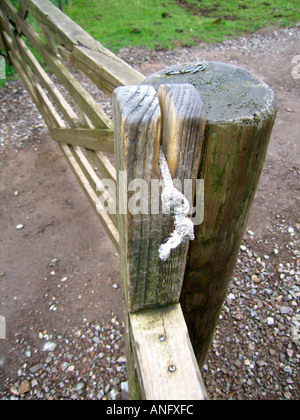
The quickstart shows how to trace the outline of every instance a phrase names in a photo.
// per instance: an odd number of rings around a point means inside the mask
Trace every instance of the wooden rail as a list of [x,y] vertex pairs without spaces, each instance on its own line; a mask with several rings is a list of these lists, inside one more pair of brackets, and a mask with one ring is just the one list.
[[[47,0],[21,0],[17,11],[8,0],[0,0],[0,47],[6,51],[7,57],[15,67],[48,127],[50,135],[58,144],[80,185],[118,251],[120,243],[117,215],[110,214],[100,211],[99,191],[103,190],[102,177],[117,182],[117,172],[109,155],[114,154],[114,138],[113,123],[100,106],[75,78],[69,69],[70,65],[90,78],[106,95],[111,96],[116,87],[139,84],[145,77],[129,66],[95,40]],[[140,383],[139,387],[131,380],[131,396],[135,398],[137,389],[141,389],[144,399],[203,399],[206,395],[179,304],[153,312],[134,314],[125,304],[125,313],[127,322],[129,347],[136,349],[129,354],[128,366],[131,366],[130,356],[134,358],[133,366],[138,365],[138,371],[133,367],[129,375],[138,373]],[[46,66],[59,79],[60,85],[54,83],[52,78],[45,70]],[[166,335],[162,342],[160,335],[162,325]],[[175,303],[179,299],[180,287],[177,287]],[[44,65],[35,57],[34,50],[38,53]],[[152,360],[148,358],[149,347],[153,345],[153,349],[150,353]],[[152,373],[152,364],[154,360],[158,361]],[[169,367],[176,363],[176,372]],[[173,282],[177,282],[175,269]],[[184,259],[179,257],[178,261],[183,264]],[[181,278],[185,272],[181,267]],[[169,302],[169,297],[165,295],[165,301]],[[115,196],[108,199],[115,200]],[[174,387],[178,389],[174,394]],[[146,321],[151,323],[145,326]]]
[[[119,238],[117,220],[109,215],[97,211],[99,193],[97,189],[101,183],[101,175],[105,178],[117,179],[115,170],[106,154],[114,154],[113,124],[105,112],[75,78],[66,64],[82,71],[106,94],[111,96],[117,86],[140,83],[145,77],[133,69],[95,40],[47,0],[21,0],[19,10],[16,10],[8,0],[0,1],[1,46],[15,67],[47,125],[51,136],[59,145],[71,168],[114,244],[119,250]],[[33,47],[64,88],[64,91],[55,84],[29,48],[28,43]]]
[[[0,46],[15,67],[49,129],[50,136],[57,142],[78,181],[120,255],[124,298],[127,362],[131,399],[207,399],[200,371],[205,359],[226,294],[237,257],[240,244],[262,169],[278,106],[274,93],[267,85],[238,67],[214,62],[206,62],[201,66],[177,66],[160,72],[147,79],[101,45],[47,0],[20,0],[19,11],[7,0],[0,0]],[[138,179],[150,184],[153,179],[162,180],[159,158],[161,151],[165,153],[172,178],[192,181],[191,205],[195,204],[196,179],[204,180],[205,200],[201,205],[201,216],[195,228],[195,242],[185,243],[173,251],[169,260],[160,261],[158,249],[175,227],[172,215],[151,212],[134,214],[128,210],[130,198],[127,189],[129,182]],[[105,94],[113,98],[114,123],[69,70],[70,66],[84,73]],[[101,194],[117,212],[107,212],[99,198]],[[149,188],[143,204],[150,210],[153,200]],[[117,195],[106,189],[107,180],[117,184]],[[55,75],[59,82],[55,84],[45,68]],[[122,183],[121,176],[126,172],[126,183]],[[39,61],[32,51],[39,53]],[[111,154],[115,154],[116,167]]]

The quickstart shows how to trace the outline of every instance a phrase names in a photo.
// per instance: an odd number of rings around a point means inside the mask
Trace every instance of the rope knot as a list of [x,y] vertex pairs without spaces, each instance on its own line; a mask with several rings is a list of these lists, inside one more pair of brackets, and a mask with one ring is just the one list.
[[159,256],[162,261],[166,261],[171,255],[171,250],[176,248],[187,241],[195,239],[194,232],[194,226],[192,221],[188,217],[190,210],[190,206],[186,197],[175,188],[165,155],[160,148],[159,158],[159,162],[162,175],[164,182],[163,192],[161,197],[162,201],[162,207],[163,211],[172,216],[175,220],[174,225],[175,225],[175,229],[166,242],[159,247]]

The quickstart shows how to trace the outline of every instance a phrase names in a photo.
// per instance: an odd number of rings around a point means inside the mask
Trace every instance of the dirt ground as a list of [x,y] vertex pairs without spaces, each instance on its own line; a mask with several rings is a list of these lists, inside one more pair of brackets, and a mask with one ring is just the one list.
[[[83,319],[91,323],[107,324],[113,316],[122,321],[122,295],[120,277],[119,257],[82,192],[55,143],[49,137],[21,82],[9,82],[7,87],[0,91],[2,135],[7,139],[0,148],[0,213],[1,217],[0,258],[0,315],[5,317],[7,325],[7,340],[0,340],[0,393],[6,388],[20,366],[21,357],[15,344],[15,338],[24,336],[33,348],[41,348],[41,333],[47,331],[60,336],[65,336],[70,328],[81,324]],[[262,33],[256,36],[213,46],[201,45],[191,49],[184,49],[173,52],[151,52],[139,50],[125,50],[120,52],[121,56],[146,75],[179,62],[194,62],[201,59],[223,61],[241,66],[265,81],[278,95],[280,106],[263,173],[248,225],[248,231],[255,232],[255,244],[250,234],[245,234],[245,243],[250,245],[261,255],[270,255],[275,266],[287,257],[287,237],[274,228],[277,219],[284,220],[287,226],[295,226],[300,223],[299,209],[300,201],[300,79],[292,78],[293,57],[300,54],[300,26],[289,31],[282,31]],[[282,252],[278,255],[273,254],[274,242]],[[20,132],[20,141],[13,135]]]

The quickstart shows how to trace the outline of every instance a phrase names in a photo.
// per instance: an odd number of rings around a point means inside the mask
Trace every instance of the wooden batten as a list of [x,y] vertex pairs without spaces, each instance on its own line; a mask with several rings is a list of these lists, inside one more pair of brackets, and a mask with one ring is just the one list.
[[[178,65],[161,71],[146,79],[143,83],[154,86],[158,91],[163,83],[174,85],[188,83],[195,87],[203,100],[206,125],[198,178],[204,180],[205,195],[204,200],[204,222],[196,226],[196,240],[191,242],[182,293],[180,300],[198,362],[201,368],[205,360],[226,295],[238,254],[240,245],[263,167],[272,130],[278,107],[278,103],[273,91],[264,82],[237,66],[212,61],[203,63],[204,71],[191,73],[196,66],[192,64],[184,66]],[[190,73],[185,72],[190,69]]]
[[78,146],[97,151],[101,151],[107,153],[114,154],[113,130],[92,129],[78,128],[73,129],[65,128],[54,128],[49,130],[52,138],[56,141],[60,142],[64,142],[74,146]]
[[22,9],[29,11],[32,16],[41,24],[46,26],[59,45],[63,45],[71,52],[70,61],[92,79],[97,86],[111,96],[115,88],[122,85],[138,84],[144,79],[143,75],[134,69],[95,40],[79,26],[47,0],[21,0]]
[[167,401],[194,400],[203,400],[207,399],[206,391],[202,380],[200,371],[194,354],[181,308],[179,303],[159,310],[154,310],[130,314],[131,343],[134,350],[139,380],[143,399],[148,400],[163,400]]
[[[147,190],[143,195],[143,204],[139,214],[132,214],[129,206],[134,197],[126,192],[119,202],[119,227],[122,239],[121,254],[122,275],[127,298],[129,311],[133,312],[155,306],[161,306],[178,302],[180,297],[188,247],[187,242],[172,253],[172,258],[164,262],[159,259],[158,248],[169,236],[173,228],[171,215],[162,215],[161,210],[152,215],[151,181],[161,179],[158,157],[161,140],[161,115],[163,115],[162,139],[166,154],[169,149],[176,150],[177,164],[174,168],[179,180],[190,179],[198,168],[204,128],[204,122],[202,114],[202,103],[198,93],[193,87],[186,85],[179,85],[170,90],[168,86],[163,86],[159,92],[160,102],[153,88],[146,86],[135,86],[119,88],[114,93],[115,139],[119,194],[134,180],[142,179]],[[126,187],[121,185],[120,173],[126,172]],[[170,103],[173,111],[168,114]]]

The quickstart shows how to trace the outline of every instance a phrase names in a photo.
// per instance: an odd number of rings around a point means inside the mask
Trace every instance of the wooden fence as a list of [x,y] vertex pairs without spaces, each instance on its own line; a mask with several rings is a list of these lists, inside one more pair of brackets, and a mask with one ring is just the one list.
[[[131,398],[178,400],[207,398],[200,372],[224,301],[248,215],[262,169],[277,109],[277,102],[271,89],[238,67],[209,62],[202,66],[177,66],[147,79],[96,41],[47,0],[20,0],[19,11],[7,0],[0,0],[0,45],[18,72],[49,129],[50,135],[58,144],[82,188],[116,248],[120,253],[124,298],[127,357],[127,366]],[[121,191],[120,174],[126,172],[128,181],[138,178],[148,182],[162,178],[159,162],[160,150],[164,150],[173,179],[192,179],[195,194],[197,178],[205,180],[204,222],[196,226],[196,240],[177,248],[166,262],[159,259],[158,250],[174,227],[171,215],[151,214],[134,216],[128,212],[120,211],[120,206],[127,207],[128,199],[125,193],[124,204],[116,199]],[[69,70],[70,66],[84,73],[102,92],[113,98],[114,123]],[[106,198],[118,211],[118,215],[108,213],[101,207],[99,191],[104,191],[103,178],[115,182],[118,189],[116,197],[106,192]],[[42,66],[28,45],[32,46],[47,67]],[[56,76],[61,84],[55,84],[44,68]],[[150,206],[152,198],[149,193],[145,199]],[[115,154],[115,167],[110,156]]]

